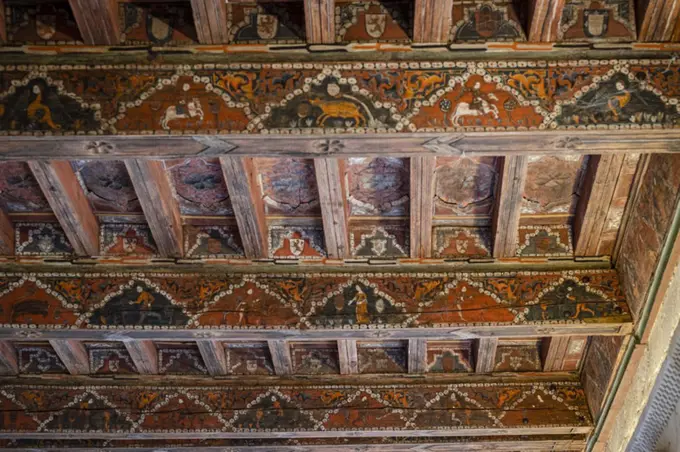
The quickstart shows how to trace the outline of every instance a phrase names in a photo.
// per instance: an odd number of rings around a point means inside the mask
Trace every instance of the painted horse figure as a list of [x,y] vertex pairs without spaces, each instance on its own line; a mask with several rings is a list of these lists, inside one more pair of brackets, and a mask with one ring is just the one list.
[[496,119],[499,119],[499,111],[496,106],[481,98],[479,102],[480,107],[479,109],[471,108],[471,104],[466,102],[462,102],[458,104],[450,119],[453,126],[460,126],[460,120],[465,116],[482,116],[490,114]]
[[311,99],[309,102],[313,105],[319,107],[322,112],[318,119],[318,124],[323,127],[326,121],[331,118],[350,119],[354,121],[355,126],[366,125],[366,119],[357,106],[353,103],[348,101],[338,100],[326,101],[318,99]]
[[194,118],[197,117],[202,121],[204,118],[204,113],[200,102],[198,98],[193,98],[186,106],[182,105],[174,105],[167,108],[161,120],[161,125],[164,130],[170,130],[168,123],[173,120],[180,119]]

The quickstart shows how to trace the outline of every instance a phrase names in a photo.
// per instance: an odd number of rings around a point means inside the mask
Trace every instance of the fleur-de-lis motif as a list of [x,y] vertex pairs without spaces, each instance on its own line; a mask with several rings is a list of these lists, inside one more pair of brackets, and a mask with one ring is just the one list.
[[85,144],[85,151],[88,153],[97,155],[110,154],[115,150],[115,146],[113,144],[103,141],[92,141]]
[[324,155],[331,155],[342,151],[345,147],[344,143],[338,139],[327,139],[323,140],[317,141],[313,143],[313,152],[317,154]]

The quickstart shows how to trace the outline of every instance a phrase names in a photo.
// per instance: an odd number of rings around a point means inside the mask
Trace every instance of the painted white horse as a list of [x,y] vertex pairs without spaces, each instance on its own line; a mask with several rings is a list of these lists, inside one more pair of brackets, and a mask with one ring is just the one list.
[[460,120],[465,116],[482,116],[490,114],[496,119],[499,119],[499,111],[496,105],[490,103],[484,99],[480,99],[481,107],[480,109],[474,109],[470,107],[470,103],[464,102],[459,103],[450,118],[451,122],[454,126],[460,126]]
[[184,107],[183,105],[175,106],[171,106],[167,108],[161,120],[161,125],[164,130],[169,130],[170,128],[168,124],[171,121],[178,119],[194,118],[197,117],[202,121],[204,118],[204,113],[202,107],[198,98],[194,98]]

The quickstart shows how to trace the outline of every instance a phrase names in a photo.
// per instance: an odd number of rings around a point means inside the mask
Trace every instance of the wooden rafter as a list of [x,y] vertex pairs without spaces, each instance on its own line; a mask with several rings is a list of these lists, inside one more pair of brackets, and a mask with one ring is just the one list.
[[338,347],[338,351],[340,370],[341,375],[351,375],[359,373],[358,358],[357,341],[350,339],[337,340]]
[[446,44],[448,42],[451,25],[453,0],[416,0],[414,7],[414,22],[413,41],[417,43]]
[[99,226],[98,221],[70,163],[61,161],[28,161],[29,165],[64,232],[74,250],[75,254],[83,256],[95,256],[99,254]]
[[125,164],[146,219],[160,254],[167,257],[179,257],[183,255],[183,232],[179,207],[175,199],[170,181],[163,162],[151,160],[126,160]]
[[211,340],[200,340],[196,342],[206,367],[211,375],[215,376],[227,374],[227,365],[224,345],[219,341]]
[[583,347],[575,354],[579,355],[583,350],[587,338],[582,336],[554,336],[543,340],[543,370],[546,372],[552,372],[570,370],[566,368],[567,362],[570,358],[570,352],[569,347],[570,343],[575,342],[582,341]]
[[335,15],[334,8],[335,4],[334,0],[304,0],[304,4],[306,31],[306,38],[308,43],[313,44],[333,44],[335,41]]
[[123,340],[124,344],[137,370],[141,374],[158,374],[158,354],[156,346],[151,340]]
[[114,0],[68,0],[77,23],[80,32],[84,42],[88,45],[117,45],[120,41],[120,34],[117,2]]
[[5,4],[4,0],[0,0],[0,45],[6,44],[7,40],[6,20],[5,15]]
[[225,0],[191,0],[191,3],[195,27],[198,35],[198,39],[201,44],[219,44],[228,42],[229,27],[227,23],[227,9]]
[[530,24],[529,29],[528,40],[532,42],[552,42],[556,41],[562,15],[565,3],[565,0],[529,0],[529,20]]
[[87,351],[83,343],[77,340],[55,340],[53,339],[49,341],[55,352],[71,375],[85,375],[90,373],[89,358]]
[[666,42],[670,41],[677,42],[680,38],[680,1],[676,0],[649,0],[642,19],[638,35],[639,40],[645,42]]
[[14,347],[11,342],[7,341],[0,341],[0,375],[15,375],[19,373],[19,369],[16,351]]
[[0,254],[7,255],[13,255],[15,250],[15,234],[14,227],[11,220],[3,209],[0,209]]
[[323,222],[326,248],[329,257],[339,259],[349,257],[348,211],[345,192],[345,170],[344,161],[332,158],[320,158],[315,160],[315,171]]
[[496,189],[496,202],[493,215],[493,256],[497,258],[507,258],[515,256],[523,193],[528,167],[528,158],[524,156],[510,156],[503,158],[502,167]]
[[230,197],[246,257],[255,259],[268,257],[267,236],[267,229],[265,217],[264,206],[256,180],[254,163],[252,159],[244,157],[221,157],[220,160],[225,181]]
[[268,343],[269,349],[272,359],[272,361],[276,375],[282,376],[283,375],[291,375],[293,372],[293,367],[289,343],[285,340],[269,340]]
[[425,373],[427,368],[427,341],[421,337],[416,339],[410,339],[408,342],[408,372],[420,374]]
[[574,255],[579,256],[598,256],[599,243],[603,229],[605,228],[607,217],[624,161],[625,155],[598,155],[590,157],[584,178],[582,194],[578,204],[574,221]]
[[476,344],[476,360],[475,371],[478,373],[491,373],[494,369],[496,358],[496,353],[499,341],[497,337],[480,338]]
[[436,157],[428,156],[410,158],[410,248],[411,258],[427,258],[432,256],[432,233],[433,211]]

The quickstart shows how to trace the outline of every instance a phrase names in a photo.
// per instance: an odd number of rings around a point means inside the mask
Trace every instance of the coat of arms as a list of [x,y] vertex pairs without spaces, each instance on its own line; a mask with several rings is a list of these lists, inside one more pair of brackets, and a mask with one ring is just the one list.
[[602,37],[607,33],[609,18],[609,10],[601,9],[588,9],[584,11],[584,32],[588,37],[593,38]]
[[257,33],[260,38],[264,40],[270,40],[275,38],[278,32],[279,23],[277,17],[273,15],[265,14],[257,14],[257,21],[256,25]]
[[368,35],[374,38],[380,38],[385,31],[387,19],[387,15],[383,14],[367,13],[365,16],[365,28]]
[[56,31],[57,18],[53,8],[50,12],[49,8],[40,8],[36,15],[36,31],[39,37],[46,40],[51,39],[55,35]]
[[292,254],[296,256],[300,256],[303,252],[305,246],[305,242],[304,239],[296,238],[290,238],[289,241],[289,249]]

